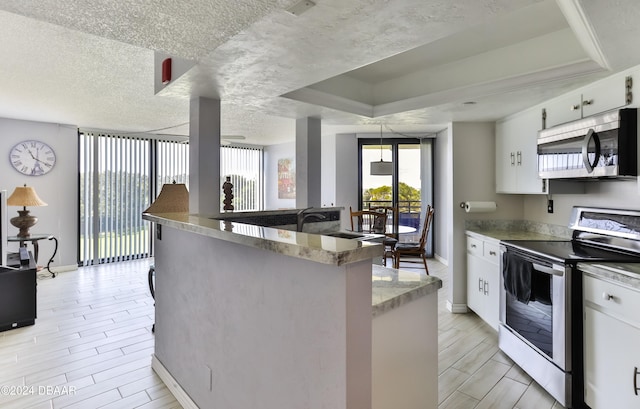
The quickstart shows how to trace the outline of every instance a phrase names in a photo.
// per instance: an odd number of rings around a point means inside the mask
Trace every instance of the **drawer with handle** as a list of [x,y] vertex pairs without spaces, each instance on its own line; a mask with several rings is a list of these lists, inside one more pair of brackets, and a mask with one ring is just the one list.
[[491,243],[484,242],[483,250],[483,254],[484,258],[494,264],[499,265],[500,263],[500,255],[499,246]]
[[467,252],[475,256],[482,257],[483,255],[483,241],[480,240],[476,238],[469,236],[467,236]]
[[637,311],[640,311],[640,292],[606,281],[584,274],[584,299],[586,303],[591,303],[606,309],[609,313],[618,317],[636,326],[640,327],[640,320]]

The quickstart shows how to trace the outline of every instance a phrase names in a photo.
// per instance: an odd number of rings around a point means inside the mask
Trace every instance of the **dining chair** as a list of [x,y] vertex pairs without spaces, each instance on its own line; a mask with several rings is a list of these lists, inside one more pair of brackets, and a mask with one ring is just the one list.
[[386,259],[388,258],[395,259],[395,248],[398,242],[399,235],[398,233],[399,211],[397,206],[374,206],[369,209],[376,212],[383,212],[387,214],[387,222],[385,232],[386,237],[383,241],[385,248],[383,259],[383,265],[386,265]]
[[[394,268],[398,269],[400,264],[401,258],[408,257],[412,258],[419,257],[421,258],[425,268],[426,274],[429,275],[425,253],[428,234],[433,220],[434,210],[430,205],[428,205],[420,237],[420,241],[417,243],[398,243],[395,249]],[[418,262],[410,259],[411,260],[402,260],[408,262]]]
[[355,211],[350,207],[351,226],[351,230],[369,233],[375,233],[384,234],[386,228],[387,214],[383,212],[376,212],[369,210]]

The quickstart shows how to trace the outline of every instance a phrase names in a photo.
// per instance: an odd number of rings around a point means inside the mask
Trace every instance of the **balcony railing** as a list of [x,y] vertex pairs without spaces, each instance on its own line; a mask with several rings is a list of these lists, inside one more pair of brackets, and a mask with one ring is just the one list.
[[[421,200],[405,200],[397,202],[398,212],[398,225],[410,227],[415,229],[415,232],[409,233],[402,233],[403,241],[411,241],[415,239],[419,236],[421,227]],[[367,201],[363,201],[363,209],[367,210],[371,208],[387,206],[387,207],[394,206],[391,200],[369,200]]]

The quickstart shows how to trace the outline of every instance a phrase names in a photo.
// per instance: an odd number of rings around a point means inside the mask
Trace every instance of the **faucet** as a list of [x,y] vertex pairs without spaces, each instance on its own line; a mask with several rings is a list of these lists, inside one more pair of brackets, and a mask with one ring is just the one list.
[[319,213],[310,213],[306,214],[305,212],[313,207],[309,207],[299,211],[297,214],[297,227],[296,231],[301,233],[304,225],[304,222],[309,218],[314,217],[318,219],[323,220],[327,217]]

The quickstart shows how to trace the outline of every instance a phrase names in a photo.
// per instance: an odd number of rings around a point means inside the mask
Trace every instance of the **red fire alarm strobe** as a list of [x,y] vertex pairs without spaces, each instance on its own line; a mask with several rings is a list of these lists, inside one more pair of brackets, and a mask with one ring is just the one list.
[[167,84],[171,81],[171,58],[166,58],[162,63],[162,84],[166,85]]

